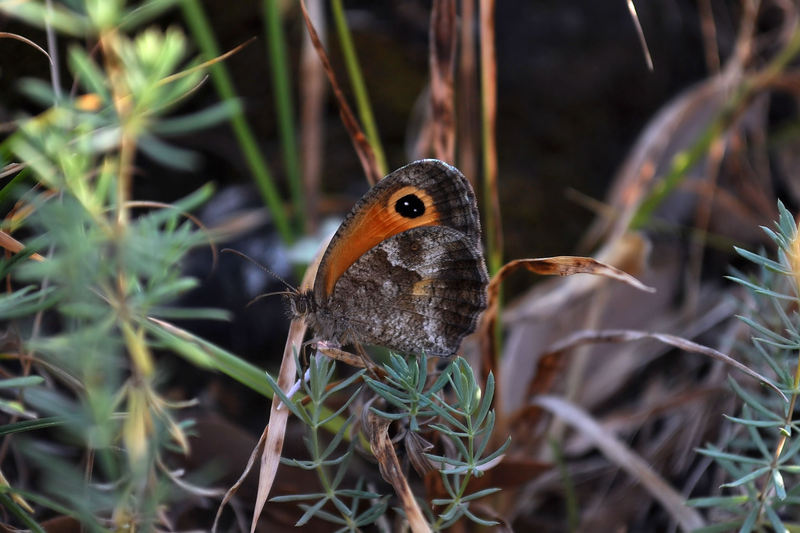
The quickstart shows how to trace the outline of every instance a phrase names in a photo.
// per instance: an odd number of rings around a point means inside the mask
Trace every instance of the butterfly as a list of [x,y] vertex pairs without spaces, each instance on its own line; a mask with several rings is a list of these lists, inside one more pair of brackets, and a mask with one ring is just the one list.
[[480,220],[475,195],[469,182],[458,169],[439,160],[427,159],[411,163],[389,174],[372,187],[354,206],[333,236],[320,262],[312,290],[286,293],[289,312],[293,318],[303,318],[319,339],[335,345],[377,345],[402,354],[421,354],[450,357],[457,353],[464,337],[475,330],[480,316],[486,307],[488,278],[480,240]]

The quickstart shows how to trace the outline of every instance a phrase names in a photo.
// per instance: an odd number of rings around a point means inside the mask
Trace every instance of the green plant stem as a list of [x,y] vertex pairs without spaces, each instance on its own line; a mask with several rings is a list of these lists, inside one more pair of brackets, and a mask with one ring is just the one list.
[[794,33],[787,44],[765,68],[751,78],[745,78],[734,92],[732,97],[707,127],[697,141],[689,148],[674,156],[668,173],[658,182],[649,195],[641,204],[632,219],[630,225],[634,229],[641,228],[651,217],[653,212],[674,189],[684,180],[686,173],[706,155],[714,142],[738,117],[744,104],[758,92],[766,87],[783,72],[790,62],[800,54],[800,29],[795,29]]
[[15,502],[13,500],[9,494],[5,493],[0,493],[0,505],[16,516],[32,531],[39,533],[46,533],[44,529],[20,506]]
[[352,87],[360,118],[364,128],[366,136],[374,152],[380,175],[387,175],[387,163],[373,115],[371,106],[366,87],[344,13],[343,5],[341,0],[332,0],[331,5],[333,17],[339,38],[342,52]]
[[[770,479],[773,472],[778,468],[782,452],[789,437],[788,430],[782,430],[773,456],[770,465],[769,471],[764,474],[764,488],[759,495],[759,500],[758,517],[762,515],[767,498],[771,486]],[[800,384],[800,358],[799,356],[796,366],[793,382],[793,391],[790,397],[789,404],[784,421],[784,428],[790,427],[792,420],[797,398],[797,391]]]
[[[272,215],[276,227],[284,242],[292,242],[295,236],[266,162],[262,156],[253,134],[245,119],[243,110],[239,109],[231,116],[231,124],[244,156],[259,189]],[[208,59],[220,56],[219,48],[201,4],[195,0],[182,0],[181,4],[184,16],[199,48]],[[215,63],[209,67],[211,78],[221,98],[226,101],[233,100],[236,96],[230,76],[222,63]]]
[[265,16],[265,31],[274,87],[275,106],[282,149],[286,175],[294,208],[294,216],[297,232],[301,233],[305,227],[306,221],[306,208],[301,179],[299,152],[297,144],[294,116],[294,103],[292,98],[286,39],[281,20],[278,0],[264,0],[263,8]]
[[[441,517],[447,515],[454,506],[461,504],[462,499],[467,492],[468,484],[472,477],[472,470],[468,470],[463,476],[459,484],[457,495],[453,500],[438,517],[433,526],[437,529],[440,529],[444,521]],[[464,420],[467,427],[467,446],[470,462],[475,458],[474,446],[474,430],[471,417],[468,413]],[[445,475],[443,471],[441,475]]]
[[323,465],[320,457],[322,452],[319,440],[319,419],[317,415],[317,411],[315,408],[314,425],[311,429],[312,454],[316,465],[315,469],[319,480],[325,493],[329,497],[333,497],[334,491],[327,474],[327,471]]

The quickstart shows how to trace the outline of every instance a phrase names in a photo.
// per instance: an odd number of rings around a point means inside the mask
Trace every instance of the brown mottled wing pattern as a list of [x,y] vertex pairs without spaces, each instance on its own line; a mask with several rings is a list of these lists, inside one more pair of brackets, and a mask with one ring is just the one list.
[[[366,246],[352,237],[368,233],[381,222],[369,218],[368,213],[373,213],[375,207],[390,208],[384,202],[390,198],[393,192],[408,187],[418,188],[431,198],[432,204],[430,211],[436,220],[435,225],[449,227],[459,231],[476,250],[481,250],[479,215],[474,193],[468,181],[458,169],[438,160],[427,159],[414,162],[392,172],[376,184],[355,204],[334,235],[321,261],[314,287],[315,299],[320,303],[327,299],[329,286],[324,277],[332,275],[337,279],[347,269],[337,266],[338,259],[354,253],[357,258],[379,242]],[[391,236],[387,234],[378,241]]]
[[478,318],[487,305],[486,287],[488,278],[482,255],[471,237],[449,227],[432,226],[412,229],[389,238],[367,252],[351,265],[338,281],[328,302],[329,310],[338,320],[343,342],[355,342],[381,345],[398,352],[449,357],[457,351],[464,336],[474,331]]

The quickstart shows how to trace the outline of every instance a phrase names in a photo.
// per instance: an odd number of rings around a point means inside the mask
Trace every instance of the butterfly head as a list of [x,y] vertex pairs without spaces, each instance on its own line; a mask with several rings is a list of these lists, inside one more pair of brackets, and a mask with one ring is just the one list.
[[314,315],[317,309],[317,305],[314,299],[312,291],[295,291],[287,291],[282,293],[290,318],[306,318]]

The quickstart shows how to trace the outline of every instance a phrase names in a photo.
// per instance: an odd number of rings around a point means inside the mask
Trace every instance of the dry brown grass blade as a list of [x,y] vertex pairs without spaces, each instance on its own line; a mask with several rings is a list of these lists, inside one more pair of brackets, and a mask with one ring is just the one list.
[[228,51],[218,56],[187,69],[166,77],[159,80],[158,85],[164,85],[185,77],[195,72],[207,69],[212,65],[225,60],[237,53],[250,44],[257,38],[252,36],[251,38]]
[[[311,233],[316,232],[319,222],[320,186],[322,170],[325,125],[324,114],[326,89],[324,72],[317,57],[312,43],[308,35],[304,35],[300,62],[299,87],[301,98],[301,152],[303,187],[307,209],[307,231]],[[313,24],[319,29],[320,41],[325,42],[325,26],[324,21],[325,11],[322,0],[308,0],[308,11]]]
[[611,461],[636,479],[665,509],[684,531],[690,531],[705,526],[705,521],[699,513],[686,505],[684,496],[673,489],[671,485],[664,480],[638,455],[611,433],[607,431],[590,415],[575,405],[555,396],[541,396],[533,400],[534,404],[554,414],[595,443],[598,449]]
[[[287,407],[283,406],[279,396],[275,393],[272,400],[269,422],[265,431],[266,435],[260,464],[258,489],[250,531],[254,533],[261,513],[271,490],[279,464],[286,430],[286,426],[290,412]],[[307,328],[305,323],[299,319],[294,319],[290,325],[277,383],[281,390],[288,391],[296,378],[296,362],[294,354],[300,349]]]
[[[251,533],[255,531],[258,520],[271,490],[277,471],[283,446],[288,418],[290,412],[287,407],[283,406],[279,396],[275,393],[272,400],[269,422],[267,427],[259,475],[258,490],[251,525]],[[291,323],[287,337],[277,383],[282,391],[289,391],[296,378],[297,371],[295,355],[301,348],[307,327],[304,321],[300,319],[294,319]],[[301,285],[300,290],[307,290],[311,288],[322,256],[327,246],[327,241],[322,244],[315,259],[305,272]]]
[[498,162],[496,140],[497,96],[497,69],[495,45],[495,0],[480,0],[479,6],[480,30],[481,87],[484,172],[484,183],[485,203],[488,213],[485,214],[489,268],[491,272],[499,268],[502,261],[503,249],[503,238],[498,187]]
[[431,530],[419,507],[407,481],[395,452],[393,444],[388,434],[388,427],[391,421],[380,417],[370,411],[367,416],[370,441],[372,452],[377,460],[382,477],[392,485],[402,505],[411,530],[415,533],[431,532]]
[[[25,249],[25,245],[4,231],[0,230],[0,247],[16,254]],[[32,259],[40,262],[44,261],[44,257],[37,253],[33,253],[30,257]]]
[[[699,413],[704,403],[709,404],[713,402],[716,408],[720,405],[714,401],[721,395],[728,393],[730,389],[720,386],[711,386],[698,383],[676,391],[674,395],[661,397],[651,402],[647,400],[629,408],[624,407],[598,417],[598,421],[603,427],[617,435],[631,435],[639,433],[644,425],[659,418],[674,415],[680,416],[687,413]],[[592,447],[590,440],[581,435],[570,436],[569,441],[564,448],[565,453],[576,456],[588,453]],[[687,426],[682,426],[681,431],[688,431]],[[700,423],[706,425],[707,421],[701,419]]]
[[321,62],[330,83],[338,105],[341,119],[350,136],[352,143],[361,163],[368,181],[370,185],[374,185],[382,176],[379,170],[376,158],[371,146],[346,100],[338,82],[325,49],[312,22],[304,0],[301,0],[300,4],[308,34]]
[[577,332],[552,346],[546,351],[546,355],[562,353],[575,347],[586,343],[603,342],[627,342],[645,339],[653,339],[688,352],[704,354],[729,365],[763,383],[780,395],[783,400],[788,402],[788,398],[780,389],[764,376],[725,354],[714,349],[674,335],[659,333],[653,333],[631,330],[614,329],[610,330],[590,331],[588,330]]
[[46,56],[51,66],[55,64],[50,54],[46,51],[40,46],[31,40],[25,37],[18,34],[6,32],[0,32],[0,38],[9,38],[13,39],[18,40],[25,43],[34,48]]
[[649,70],[653,71],[654,68],[652,59],[641,25],[635,6],[632,0],[627,0],[627,6],[637,32],[637,35]]
[[0,179],[1,179],[16,173],[24,169],[27,165],[23,163],[10,163],[0,168]]
[[454,164],[455,161],[455,123],[454,100],[454,65],[457,40],[455,0],[434,0],[431,13],[430,32],[430,50],[431,96],[433,127],[433,146],[435,158]]
[[475,188],[478,174],[478,145],[476,134],[480,129],[475,107],[478,97],[476,62],[476,45],[474,28],[475,22],[475,0],[463,0],[460,4],[461,8],[460,17],[460,39],[458,69],[457,95],[456,102],[458,108],[457,113],[456,125],[458,132],[458,167]]
[[717,36],[716,25],[710,0],[699,0],[697,6],[700,22],[701,33],[703,38],[703,44],[706,64],[710,72],[717,73],[720,71],[720,62],[719,51],[717,43]]

